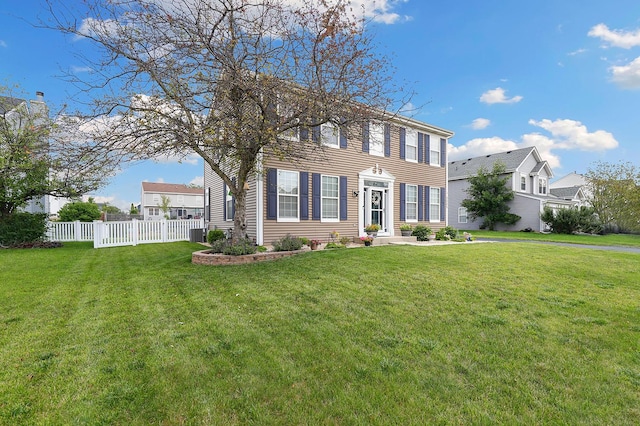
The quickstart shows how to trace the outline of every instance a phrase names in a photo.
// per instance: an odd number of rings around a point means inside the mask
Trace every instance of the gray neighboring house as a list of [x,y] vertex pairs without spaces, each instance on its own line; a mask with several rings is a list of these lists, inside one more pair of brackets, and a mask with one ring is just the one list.
[[162,202],[162,196],[168,197],[170,202],[170,206],[168,214],[168,219],[198,219],[202,216],[204,209],[204,191],[202,188],[192,187],[182,184],[142,182],[142,187],[140,213],[144,218],[144,220],[163,220],[165,216],[160,207]]
[[587,180],[584,175],[572,172],[556,180],[550,184],[550,193],[559,198],[573,201],[576,206],[586,206],[590,205],[591,193],[589,189]]
[[518,231],[528,228],[538,232],[548,230],[547,226],[540,220],[540,215],[546,205],[555,210],[577,205],[585,198],[581,188],[573,190],[568,187],[551,190],[550,181],[553,177],[553,173],[548,163],[540,155],[536,147],[529,147],[519,149],[460,160],[452,161],[448,164],[449,212],[448,221],[449,225],[459,229],[478,230],[483,221],[482,217],[473,221],[468,216],[466,209],[461,206],[463,200],[469,197],[466,191],[470,187],[468,178],[475,175],[481,166],[490,172],[497,161],[502,162],[506,168],[507,185],[514,191],[515,198],[510,202],[510,212],[522,217],[516,224],[511,226],[500,224],[496,225],[496,230],[511,231]]

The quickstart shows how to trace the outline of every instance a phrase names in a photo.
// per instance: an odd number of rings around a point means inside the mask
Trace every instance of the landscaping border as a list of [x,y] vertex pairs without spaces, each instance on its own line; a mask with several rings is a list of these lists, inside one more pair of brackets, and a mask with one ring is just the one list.
[[303,253],[307,250],[271,252],[266,252],[244,255],[227,255],[216,253],[211,253],[211,249],[207,250],[197,251],[192,253],[192,263],[196,264],[217,266],[220,265],[238,265],[258,262],[274,260],[292,256],[298,254]]

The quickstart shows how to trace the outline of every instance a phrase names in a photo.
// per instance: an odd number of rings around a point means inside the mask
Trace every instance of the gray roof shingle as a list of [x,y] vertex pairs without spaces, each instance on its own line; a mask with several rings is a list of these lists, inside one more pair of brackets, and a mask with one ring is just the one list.
[[533,147],[529,147],[509,151],[470,158],[465,160],[458,160],[449,162],[449,180],[463,179],[476,174],[481,167],[490,172],[495,162],[500,161],[506,166],[506,172],[511,172],[515,171],[535,148]]

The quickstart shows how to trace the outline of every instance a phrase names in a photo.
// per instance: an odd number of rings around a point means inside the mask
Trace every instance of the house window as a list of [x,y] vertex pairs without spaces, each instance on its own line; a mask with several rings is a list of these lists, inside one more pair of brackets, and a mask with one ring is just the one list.
[[379,156],[384,156],[384,125],[381,123],[371,123],[369,129],[369,154]]
[[159,208],[149,208],[149,216],[157,216],[161,213],[160,212]]
[[467,223],[468,221],[467,209],[464,207],[459,207],[458,210],[458,223]]
[[298,214],[299,210],[298,205],[299,201],[298,172],[278,170],[277,178],[278,196],[278,220],[295,221],[299,219]]
[[321,138],[323,145],[338,148],[339,146],[339,128],[331,123],[325,123],[321,125],[320,130],[321,134]]
[[547,182],[546,178],[541,177],[540,176],[538,180],[539,182],[539,194],[546,194],[547,192]]
[[525,176],[521,176],[520,179],[520,187],[521,191],[526,191],[526,178]]
[[418,187],[415,185],[409,185],[407,184],[405,188],[405,201],[406,221],[417,221],[418,199]]
[[234,218],[234,200],[233,196],[229,190],[226,192],[225,196],[226,221],[232,221]]
[[430,165],[435,166],[439,166],[440,164],[440,144],[434,142],[429,144],[430,146],[430,154],[429,152],[430,158]]
[[417,131],[411,129],[407,129],[405,139],[405,159],[411,161],[417,161],[418,143]]
[[440,222],[440,188],[430,188],[429,210],[430,216],[430,222]]
[[334,176],[321,176],[321,219],[331,221],[339,221],[339,178]]

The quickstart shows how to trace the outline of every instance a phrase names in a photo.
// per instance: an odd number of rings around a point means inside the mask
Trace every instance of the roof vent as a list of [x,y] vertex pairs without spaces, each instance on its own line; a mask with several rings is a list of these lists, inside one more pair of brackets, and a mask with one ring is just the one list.
[[513,151],[508,151],[505,153],[509,154]]
[[471,161],[472,159],[473,158],[468,158],[467,162],[468,161]]
[[492,155],[490,154],[485,156],[487,157],[485,158],[488,158]]
[[462,165],[465,165],[466,163],[467,162],[463,162]]

